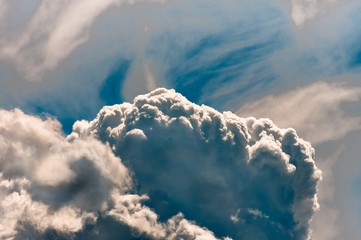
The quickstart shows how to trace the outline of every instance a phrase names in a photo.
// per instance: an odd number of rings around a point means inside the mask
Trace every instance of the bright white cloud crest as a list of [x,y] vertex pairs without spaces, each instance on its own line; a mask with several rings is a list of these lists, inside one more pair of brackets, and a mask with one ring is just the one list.
[[194,104],[172,90],[158,89],[148,94],[136,97],[133,104],[127,103],[103,108],[92,122],[80,121],[74,124],[73,133],[66,137],[62,135],[59,122],[51,119],[44,120],[27,115],[18,110],[9,111],[1,110],[0,119],[0,178],[0,211],[4,217],[0,220],[0,238],[16,239],[22,234],[44,234],[51,229],[60,235],[73,237],[86,230],[85,226],[100,224],[100,220],[110,216],[115,221],[130,228],[134,238],[141,235],[153,239],[215,239],[228,236],[234,239],[263,239],[272,236],[287,239],[305,239],[309,237],[309,223],[318,206],[317,199],[317,183],[320,178],[320,172],[313,161],[314,151],[310,144],[299,138],[293,129],[279,129],[269,119],[240,118],[229,112],[221,113],[209,107]]

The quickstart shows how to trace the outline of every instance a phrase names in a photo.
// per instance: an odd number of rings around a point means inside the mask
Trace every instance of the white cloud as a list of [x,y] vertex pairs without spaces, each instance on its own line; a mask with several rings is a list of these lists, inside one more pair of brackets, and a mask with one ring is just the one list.
[[361,129],[361,117],[357,116],[353,117],[348,115],[342,110],[341,105],[348,102],[358,102],[361,98],[361,87],[351,87],[338,83],[317,82],[310,85],[285,92],[278,95],[270,95],[252,102],[248,102],[239,108],[236,113],[240,116],[268,117],[281,127],[294,127],[300,135],[307,140],[315,144],[321,143],[326,141],[337,140],[341,138],[351,131]]
[[[20,236],[30,236],[35,232],[40,235],[50,229],[54,230],[59,234],[71,239],[78,232],[82,231],[86,224],[96,224],[100,213],[105,216],[110,216],[131,228],[135,235],[147,235],[155,239],[164,239],[163,236],[168,236],[168,239],[208,239],[210,235],[215,239],[213,233],[186,220],[181,214],[172,218],[166,223],[159,223],[157,214],[149,208],[142,205],[142,201],[148,197],[143,196],[124,194],[132,189],[131,173],[113,153],[107,144],[101,143],[92,137],[81,138],[72,136],[64,137],[61,131],[59,122],[53,119],[43,120],[37,117],[24,114],[19,108],[12,111],[0,110],[0,204],[0,239],[16,239]],[[132,139],[144,139],[144,134],[138,129],[126,135]],[[30,230],[22,226],[31,226]],[[19,233],[19,229],[26,232]]]
[[[152,205],[156,199],[171,205],[173,201],[182,203],[171,208],[174,210],[188,212],[186,216],[211,229],[212,222],[222,223],[230,229],[234,238],[252,228],[254,230],[247,237],[254,239],[278,234],[280,239],[294,235],[296,239],[304,239],[309,233],[309,223],[313,213],[318,209],[316,184],[320,178],[320,172],[316,167],[313,160],[314,152],[310,144],[299,138],[293,129],[280,129],[267,119],[257,120],[253,118],[243,119],[229,112],[221,113],[207,106],[199,106],[188,101],[181,95],[165,89],[158,89],[150,93],[136,97],[133,104],[126,103],[118,105],[104,107],[92,122],[83,121],[75,123],[71,137],[98,136],[104,143],[109,143],[115,154],[131,165],[138,183],[140,193],[152,194],[156,197],[148,199]],[[238,209],[256,209],[268,218],[253,218],[255,212],[246,211],[237,217],[245,221],[231,221],[231,217]],[[134,132],[141,131],[147,138],[127,138]],[[190,214],[188,209],[198,209]],[[220,232],[225,237],[229,232]],[[287,227],[283,221],[288,221]]]
[[[80,231],[83,227],[85,221],[90,219],[95,220],[97,213],[109,200],[110,191],[115,188],[123,192],[131,188],[131,181],[128,169],[123,166],[119,158],[114,156],[109,147],[92,138],[67,141],[61,132],[59,122],[52,119],[42,120],[36,117],[27,115],[16,109],[12,111],[0,110],[0,148],[1,152],[0,159],[1,179],[0,190],[0,210],[2,217],[0,221],[0,234],[1,238],[13,239],[17,234],[16,229],[23,223],[29,223],[38,231],[43,232],[50,228],[61,232],[70,233]],[[69,192],[65,189],[75,189]]]
[[346,0],[291,0],[291,16],[295,24],[299,27],[303,27],[306,21],[312,19],[321,14],[325,14],[325,13],[329,8],[337,5],[342,3],[349,2]]
[[[128,103],[104,107],[92,122],[80,121],[74,125],[72,134],[64,136],[61,131],[59,122],[50,118],[43,120],[34,116],[27,115],[18,109],[10,111],[0,110],[0,212],[3,217],[0,221],[0,237],[10,239],[22,238],[22,236],[43,236],[48,230],[66,238],[76,238],[79,233],[85,231],[87,225],[97,226],[104,217],[111,217],[116,223],[129,228],[134,238],[144,236],[154,239],[193,239],[204,240],[244,236],[248,239],[260,239],[272,236],[283,238],[305,239],[309,234],[309,223],[318,206],[317,199],[317,184],[322,174],[315,165],[313,147],[298,137],[293,129],[280,129],[267,119],[240,118],[229,112],[221,113],[209,107],[194,104],[172,90],[158,89],[148,94],[136,97],[133,104]],[[229,218],[236,212],[239,221],[233,221]]]
[[137,2],[166,2],[162,0],[137,1],[133,0],[106,0],[102,1],[92,0],[78,0],[74,1],[64,0],[57,1],[43,0],[26,28],[18,34],[12,34],[10,29],[8,29],[8,34],[4,34],[0,41],[0,57],[7,59],[11,59],[19,70],[26,74],[26,77],[33,80],[38,80],[47,72],[54,69],[58,64],[72,53],[78,47],[88,40],[90,28],[98,16],[108,9],[113,6],[118,7],[124,4],[133,4]]
[[160,239],[174,240],[178,239],[191,240],[215,240],[217,239],[212,232],[205,228],[202,228],[185,219],[183,215],[180,213],[171,218],[165,223],[158,223],[158,216],[150,209],[141,204],[141,202],[149,198],[145,196],[131,195],[119,195],[115,193],[113,196],[115,200],[115,207],[109,213],[109,215],[130,226],[136,231],[138,231],[137,235],[145,234],[153,239]]
[[[318,166],[323,170],[323,180],[320,184],[318,198],[321,206],[320,211],[316,213],[312,223],[313,239],[320,240],[333,239],[337,239],[348,234],[344,232],[343,227],[349,225],[347,221],[355,221],[349,216],[346,217],[346,221],[342,221],[340,218],[345,206],[343,202],[338,202],[335,198],[335,194],[340,191],[335,178],[340,174],[336,167],[339,161],[346,165],[347,159],[341,153],[347,152],[343,143],[346,135],[361,128],[361,117],[343,110],[342,106],[346,107],[345,103],[359,103],[361,99],[361,88],[357,86],[349,86],[345,84],[337,83],[318,82],[277,95],[271,95],[255,101],[246,103],[237,111],[238,115],[264,116],[272,118],[278,125],[295,127],[300,135],[316,145],[317,159]],[[352,174],[346,176],[342,175],[342,179],[349,179]]]
[[0,221],[0,238],[5,239],[14,239],[17,233],[16,229],[20,221],[23,222],[29,222],[33,225],[35,229],[42,232],[49,228],[52,228],[60,232],[71,233],[81,230],[85,221],[91,221],[96,219],[95,214],[83,212],[79,209],[71,206],[65,206],[57,210],[51,210],[49,206],[40,202],[32,200],[31,195],[25,190],[29,188],[30,182],[24,179],[19,179],[5,180],[1,178],[1,183],[9,183],[7,184],[1,184],[1,189],[2,195],[7,192],[6,196],[0,198],[0,210],[2,217]]

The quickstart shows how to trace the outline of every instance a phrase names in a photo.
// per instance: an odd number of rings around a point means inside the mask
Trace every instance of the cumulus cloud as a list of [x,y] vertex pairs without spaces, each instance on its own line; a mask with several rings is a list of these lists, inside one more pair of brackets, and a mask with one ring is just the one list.
[[0,239],[13,239],[22,223],[30,224],[38,231],[42,232],[49,228],[61,232],[70,233],[80,231],[86,221],[95,221],[96,213],[106,207],[109,202],[110,191],[115,188],[123,192],[131,188],[131,179],[129,171],[111,151],[108,146],[92,138],[69,141],[62,135],[59,122],[52,119],[42,120],[36,117],[27,115],[17,109],[11,111],[0,110],[0,168],[1,172],[0,179],[0,210],[2,217],[0,221]]
[[292,90],[276,95],[270,95],[252,102],[248,102],[239,108],[236,113],[241,116],[245,115],[257,117],[266,117],[270,118],[278,125],[282,127],[293,127],[306,139],[315,144],[321,143],[326,141],[337,140],[341,138],[351,131],[361,129],[361,117],[357,116],[351,116],[345,113],[341,108],[342,104],[350,102],[358,102],[361,98],[361,87],[351,87],[341,83],[316,82],[312,84]]
[[[174,212],[182,212],[186,217],[211,230],[218,236],[229,236],[236,239],[262,239],[276,236],[280,239],[306,239],[309,235],[309,225],[311,217],[318,208],[317,197],[317,183],[320,178],[320,172],[314,164],[314,151],[310,144],[299,138],[293,129],[280,129],[268,119],[240,118],[229,112],[221,113],[209,107],[196,105],[190,102],[181,95],[171,90],[158,89],[148,94],[136,97],[133,104],[127,103],[104,107],[93,121],[81,121],[74,124],[73,131],[69,138],[96,136],[103,142],[110,145],[115,154],[121,158],[134,172],[140,194],[147,194],[151,197],[146,203],[158,213],[161,219],[166,219]],[[242,212],[238,209],[249,209]],[[149,229],[158,227],[153,225]]]
[[[107,144],[104,144],[92,137],[79,138],[67,137],[62,134],[60,123],[50,118],[43,120],[37,117],[24,114],[19,108],[12,111],[0,110],[0,213],[2,217],[0,221],[0,239],[19,239],[34,236],[39,239],[50,230],[55,231],[57,235],[70,239],[75,237],[77,233],[83,231],[86,225],[97,223],[99,217],[109,216],[132,229],[135,237],[146,235],[154,239],[200,239],[216,239],[213,233],[185,219],[182,214],[178,214],[171,218],[165,223],[159,223],[157,214],[141,203],[149,197],[129,193],[132,189],[131,173],[113,153]],[[127,136],[137,139],[143,139],[145,135],[138,131],[132,131]]]
[[[346,135],[360,129],[361,125],[361,117],[353,112],[347,112],[345,108],[347,103],[359,104],[361,97],[361,88],[357,86],[350,86],[344,83],[336,83],[318,82],[277,95],[271,95],[255,101],[246,103],[236,112],[240,115],[245,114],[255,116],[263,116],[272,118],[279,126],[291,126],[296,128],[300,134],[316,145],[316,150],[318,154],[318,165],[323,171],[323,180],[320,184],[318,197],[321,207],[321,211],[317,212],[312,223],[313,235],[313,239],[321,240],[332,239],[339,239],[341,235],[348,235],[348,232],[352,232],[352,236],[358,236],[352,224],[353,220],[351,215],[342,220],[341,215],[346,212],[345,204],[336,197],[341,188],[336,183],[339,172],[337,165],[341,161],[343,170],[345,164],[355,158],[348,159],[347,154],[350,150],[345,147]],[[347,176],[342,175],[342,178],[350,180],[352,173]]]
[[[280,239],[307,239],[310,235],[309,225],[314,212],[318,209],[317,196],[317,184],[321,174],[314,162],[314,151],[310,144],[299,138],[294,129],[280,129],[267,119],[240,118],[229,112],[221,113],[209,107],[193,104],[173,90],[158,89],[148,94],[136,97],[133,104],[129,103],[104,107],[93,121],[80,121],[74,124],[72,134],[64,136],[58,121],[50,118],[44,119],[24,114],[19,108],[11,111],[0,110],[0,214],[0,239],[19,239],[33,236],[38,239],[43,239],[49,231],[63,238],[77,238],[78,234],[85,233],[93,226],[101,225],[104,218],[111,218],[119,227],[124,226],[131,232],[131,238],[204,240],[217,239],[262,239],[276,237]],[[97,232],[97,236],[102,236],[103,232]]]
[[165,223],[159,223],[157,214],[147,207],[141,204],[141,202],[148,199],[148,196],[130,195],[121,195],[115,194],[115,207],[109,213],[109,215],[130,226],[136,231],[136,236],[144,233],[149,237],[153,239],[165,239],[169,240],[182,239],[207,240],[215,240],[217,239],[212,232],[204,228],[202,228],[185,219],[183,215],[180,213],[171,218]]
[[[7,34],[1,34],[4,36],[0,40],[0,58],[11,59],[19,70],[25,73],[28,78],[34,80],[40,79],[44,73],[55,68],[58,64],[72,53],[78,47],[88,40],[90,28],[97,17],[106,10],[113,6],[118,7],[124,4],[133,4],[136,2],[165,2],[165,0],[150,0],[146,1],[122,0],[110,0],[98,1],[78,0],[74,1],[64,0],[57,1],[43,0],[27,26],[20,33],[7,29]],[[4,3],[0,2],[0,6]]]

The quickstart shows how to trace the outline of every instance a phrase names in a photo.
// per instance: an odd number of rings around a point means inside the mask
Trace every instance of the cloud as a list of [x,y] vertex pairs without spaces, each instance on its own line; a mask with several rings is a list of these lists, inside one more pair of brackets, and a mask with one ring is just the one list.
[[86,221],[95,221],[98,212],[108,205],[110,191],[115,188],[123,192],[131,188],[131,180],[130,173],[121,162],[119,158],[115,157],[107,145],[102,144],[97,140],[90,138],[67,141],[61,132],[59,122],[52,119],[42,120],[36,117],[27,115],[16,109],[12,111],[0,110],[0,147],[1,151],[0,162],[1,173],[0,178],[0,211],[3,217],[0,221],[0,238],[12,239],[16,236],[17,230],[22,223],[29,223],[38,231],[43,232],[49,228],[66,233],[72,233],[81,230]]
[[[347,138],[351,137],[349,133],[354,132],[360,129],[361,118],[356,110],[361,98],[361,89],[357,86],[352,86],[342,83],[317,82],[276,95],[271,95],[252,102],[245,103],[237,112],[240,115],[248,114],[254,116],[263,116],[270,117],[280,126],[291,126],[296,128],[301,136],[316,144],[317,159],[318,166],[323,170],[323,180],[319,185],[318,201],[320,202],[321,210],[316,213],[312,223],[313,235],[313,239],[319,240],[332,239],[338,239],[342,236],[348,236],[351,231],[353,236],[358,236],[358,229],[353,226],[354,217],[345,213],[348,211],[345,203],[343,199],[336,199],[345,186],[339,184],[337,178],[340,177],[348,184],[353,176],[350,172],[346,175],[339,171],[344,171],[346,162],[353,162],[357,159],[350,152],[349,144],[345,144]],[[349,107],[347,112],[347,107],[346,103],[352,103],[357,104],[355,108]]]
[[185,219],[183,215],[180,213],[171,218],[165,223],[158,223],[158,216],[150,209],[142,205],[141,202],[148,199],[148,196],[130,195],[116,195],[114,196],[115,200],[115,207],[109,213],[109,215],[130,226],[137,232],[135,235],[140,235],[144,233],[149,237],[153,239],[170,239],[168,240],[178,239],[213,240],[217,239],[212,232],[204,228],[202,228]]
[[302,28],[307,20],[310,20],[321,14],[324,14],[328,9],[329,8],[337,5],[343,3],[348,2],[350,1],[344,0],[291,0],[291,15],[292,19],[297,26],[301,28]]
[[[108,145],[104,144],[92,137],[79,138],[67,137],[62,134],[60,123],[56,120],[50,118],[43,120],[37,117],[24,114],[19,108],[11,111],[0,110],[0,212],[2,217],[0,221],[0,239],[19,239],[31,236],[41,240],[50,231],[55,231],[57,236],[61,236],[67,239],[75,239],[78,233],[84,231],[87,225],[95,225],[105,216],[113,217],[117,222],[131,228],[135,237],[147,235],[153,239],[180,239],[216,239],[213,233],[185,219],[182,214],[178,214],[171,218],[165,223],[159,223],[157,214],[141,203],[149,197],[129,194],[133,187],[131,171],[123,165],[122,161],[114,155]],[[127,135],[136,139],[144,139],[140,131],[133,131]]]
[[3,18],[7,11],[7,7],[8,9],[6,2],[4,0],[0,0],[0,25],[1,23]]
[[[350,226],[352,224],[348,224],[340,219],[342,210],[335,200],[336,191],[338,191],[336,181],[337,174],[336,165],[341,160],[344,166],[346,159],[340,155],[345,149],[334,144],[333,143],[332,150],[325,150],[321,148],[317,149],[318,155],[318,165],[322,170],[323,181],[319,185],[319,189],[318,200],[321,206],[320,210],[315,215],[311,226],[314,240],[335,240],[348,235],[344,233],[345,229],[343,229],[346,224]],[[354,231],[350,231],[355,238],[357,236]]]
[[136,2],[158,2],[162,3],[166,0],[133,1],[131,0],[110,0],[98,1],[94,0],[90,1],[82,0],[70,1],[66,0],[56,1],[43,0],[28,24],[19,34],[11,29],[7,29],[7,33],[0,40],[0,57],[12,60],[20,71],[26,74],[26,77],[33,80],[39,80],[47,72],[54,69],[58,64],[72,53],[77,48],[88,40],[90,29],[96,18],[107,9],[113,6],[118,7],[124,4],[133,4]]
[[301,136],[315,144],[321,143],[326,141],[337,140],[343,137],[350,132],[361,128],[361,117],[357,116],[349,116],[341,108],[342,104],[350,102],[358,102],[361,98],[361,87],[351,87],[341,83],[335,83],[317,82],[312,84],[301,87],[276,95],[270,95],[252,102],[247,102],[236,111],[239,116],[248,115],[258,117],[269,117],[278,125],[282,127],[294,127],[301,135]]
[[[280,129],[267,119],[240,118],[229,112],[221,113],[209,107],[194,104],[173,90],[158,89],[148,94],[135,97],[134,104],[128,103],[104,107],[93,121],[79,121],[74,124],[72,133],[64,137],[59,121],[49,118],[45,119],[25,114],[19,109],[0,111],[0,212],[3,217],[0,221],[0,238],[11,239],[33,236],[39,240],[52,233],[61,238],[74,238],[98,226],[107,218],[112,218],[117,227],[114,231],[124,227],[131,232],[131,240],[146,237],[152,239],[244,239],[261,239],[273,237],[292,239],[307,239],[310,235],[309,225],[314,212],[318,209],[317,196],[317,184],[322,175],[314,163],[314,151],[310,144],[299,138],[294,129]],[[101,231],[96,236],[103,236]]]
[[[276,76],[273,65],[270,60],[279,51],[289,44],[290,35],[288,23],[289,19],[288,15],[280,9],[276,3],[272,1],[212,1],[184,1],[188,4],[167,4],[167,10],[164,14],[167,20],[165,24],[152,15],[158,16],[154,12],[149,19],[149,25],[151,30],[146,47],[146,60],[150,59],[151,65],[155,71],[155,75],[161,86],[170,86],[194,102],[207,104],[218,109],[230,109],[251,95],[251,90],[259,90],[263,86],[274,80]],[[131,91],[124,85],[123,93]],[[177,18],[173,17],[173,12],[177,12]],[[130,98],[124,98],[129,101],[135,97]]]
[[[314,151],[310,144],[299,138],[293,129],[279,129],[269,119],[240,118],[229,112],[221,113],[209,107],[194,104],[172,90],[158,89],[150,93],[136,97],[133,104],[128,103],[104,107],[93,121],[79,121],[74,124],[73,131],[69,138],[96,136],[103,142],[110,145],[115,154],[121,158],[134,172],[139,193],[151,196],[147,202],[163,220],[172,215],[172,211],[182,212],[187,219],[191,219],[213,231],[216,236],[229,236],[236,239],[260,239],[274,237],[292,239],[306,239],[309,234],[309,224],[313,214],[318,209],[317,196],[317,183],[320,178],[320,172],[313,161]],[[236,214],[239,221],[232,221],[230,217]],[[237,211],[240,209],[248,209],[248,211]],[[142,220],[137,218],[133,223]]]

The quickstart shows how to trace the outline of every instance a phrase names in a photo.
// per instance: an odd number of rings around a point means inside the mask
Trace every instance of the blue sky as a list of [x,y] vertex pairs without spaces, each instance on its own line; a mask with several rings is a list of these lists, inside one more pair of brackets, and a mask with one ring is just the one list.
[[14,1],[0,1],[0,108],[7,110],[19,108],[27,114],[37,115],[44,119],[49,116],[59,119],[65,134],[71,133],[74,122],[83,119],[91,122],[103,106],[131,102],[137,95],[146,93],[158,87],[172,88],[196,104],[205,104],[219,111],[232,111],[241,117],[268,117],[281,128],[294,127],[300,137],[311,142],[316,151],[316,164],[323,172],[323,180],[319,186],[320,211],[315,215],[311,227],[315,239],[358,239],[360,235],[360,193],[357,188],[361,174],[359,143],[361,126],[360,108],[361,92],[360,84],[361,70],[361,4],[355,0],[343,1],[265,0],[247,1],[225,0],[202,0],[134,1],[108,0],[101,3],[95,1],[94,5],[81,0],[71,3],[62,0],[55,4],[48,0]]

